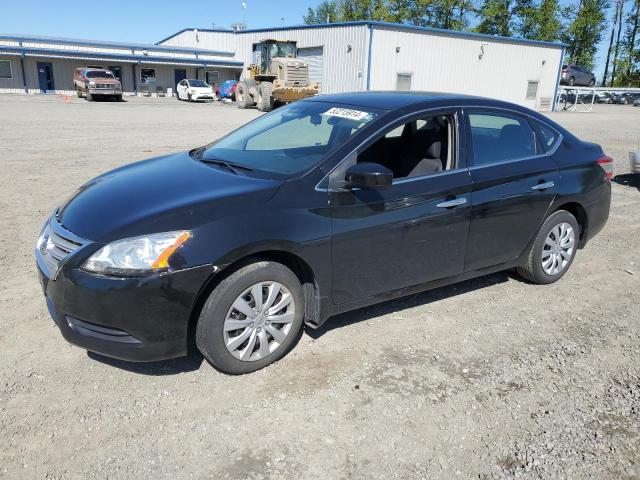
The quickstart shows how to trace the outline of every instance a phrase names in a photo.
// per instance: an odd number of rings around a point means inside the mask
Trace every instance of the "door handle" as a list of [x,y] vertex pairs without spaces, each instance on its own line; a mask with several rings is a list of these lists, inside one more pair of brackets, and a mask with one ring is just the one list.
[[450,208],[466,204],[467,203],[467,199],[463,197],[462,198],[458,198],[440,203],[436,205],[437,207],[442,208]]
[[542,183],[532,186],[531,189],[534,190],[545,190],[551,188],[555,186],[555,183],[552,181],[548,182]]

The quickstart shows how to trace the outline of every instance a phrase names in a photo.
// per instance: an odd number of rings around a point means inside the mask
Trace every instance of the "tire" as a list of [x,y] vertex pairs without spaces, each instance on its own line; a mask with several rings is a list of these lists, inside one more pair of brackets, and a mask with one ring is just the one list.
[[85,96],[86,100],[90,102],[94,100],[94,99],[93,95],[88,92],[87,92]]
[[257,109],[262,112],[268,112],[272,111],[274,107],[274,103],[272,95],[274,88],[272,82],[263,82],[258,85],[257,92],[258,92],[256,100],[257,105]]
[[255,103],[252,98],[249,92],[249,86],[247,82],[239,82],[237,87],[236,96],[236,103],[239,109],[246,109],[252,107]]
[[187,100],[188,102],[192,102],[193,101],[192,98],[191,94],[189,92],[187,95]]
[[76,87],[76,93],[78,98],[82,98],[82,93],[80,89]]
[[574,86],[575,84],[575,77],[571,77],[568,83],[569,86]]
[[[572,264],[578,247],[581,229],[575,217],[570,213],[564,210],[559,210],[548,217],[541,227],[532,246],[528,252],[525,264],[517,268],[517,272],[525,279],[533,283],[542,285],[549,284],[556,282],[568,271]],[[571,227],[573,234],[573,241],[570,253],[565,250],[565,254],[569,253],[568,258],[564,255],[559,256],[558,271],[545,271],[543,252],[553,252],[552,247],[546,244],[547,238],[551,239],[552,231],[554,237],[559,237],[556,233],[561,225],[567,225]],[[551,259],[552,254],[545,258]],[[564,245],[570,245],[570,241]]]
[[217,91],[214,95],[214,97],[213,101],[218,102],[222,101],[221,100],[220,95]]
[[121,95],[117,95],[115,98],[117,102],[122,102],[123,100],[123,96]]
[[588,84],[588,87],[594,87],[596,82],[595,79],[591,79]]
[[[245,374],[261,369],[285,356],[298,341],[301,334],[305,307],[303,289],[296,275],[284,265],[268,261],[259,261],[241,268],[223,280],[212,292],[204,305],[199,317],[196,329],[196,345],[205,358],[218,370],[231,374]],[[280,302],[288,292],[292,301],[276,313],[284,312],[291,321],[269,323],[267,319],[274,319],[278,316],[265,317],[259,314],[252,318],[241,313],[233,307],[241,297],[247,302],[242,304],[254,311],[250,305],[255,303],[252,288],[259,283],[263,283],[265,287],[259,291],[263,294],[263,300],[268,308],[270,288],[278,288],[279,293],[271,301],[272,308]],[[279,344],[270,331],[288,328],[283,339]],[[225,324],[229,320],[243,323],[238,329],[225,332]],[[244,337],[242,343],[232,346],[234,353],[227,347],[227,342],[233,343],[233,338]],[[265,343],[268,347],[270,353],[261,353],[262,338],[266,339]],[[236,357],[244,353],[252,357],[248,361]],[[251,322],[246,327],[243,322]]]

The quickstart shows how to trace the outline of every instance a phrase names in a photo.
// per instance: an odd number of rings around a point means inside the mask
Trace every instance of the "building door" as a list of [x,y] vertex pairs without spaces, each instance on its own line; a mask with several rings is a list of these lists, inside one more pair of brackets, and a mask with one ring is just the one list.
[[300,48],[298,51],[298,57],[305,62],[308,66],[309,80],[312,82],[317,82],[321,88],[323,84],[324,64],[323,47],[311,47],[309,48]]
[[121,83],[122,85],[122,76],[121,67],[117,66],[109,66],[108,68],[114,75]]
[[396,91],[410,91],[411,89],[412,78],[412,74],[408,73],[397,73]]
[[177,95],[177,86],[179,82],[185,79],[186,79],[187,74],[186,73],[186,69],[175,69],[174,80],[174,92],[176,92],[176,97]]
[[52,63],[48,62],[38,62],[37,64],[39,84],[41,92],[45,93],[50,92],[55,90]]

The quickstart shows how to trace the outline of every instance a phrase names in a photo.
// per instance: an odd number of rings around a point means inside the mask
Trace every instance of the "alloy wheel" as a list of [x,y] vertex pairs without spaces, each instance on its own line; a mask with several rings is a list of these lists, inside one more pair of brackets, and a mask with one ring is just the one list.
[[224,342],[229,352],[236,358],[243,361],[254,361],[263,359],[280,347],[291,332],[292,323],[295,317],[295,303],[291,292],[283,285],[277,282],[264,281],[255,284],[239,295],[233,303],[228,312],[223,326]]
[[568,223],[564,222],[555,226],[549,233],[543,246],[541,257],[543,271],[548,275],[553,276],[557,275],[563,272],[571,260],[575,250],[575,233],[573,227]]

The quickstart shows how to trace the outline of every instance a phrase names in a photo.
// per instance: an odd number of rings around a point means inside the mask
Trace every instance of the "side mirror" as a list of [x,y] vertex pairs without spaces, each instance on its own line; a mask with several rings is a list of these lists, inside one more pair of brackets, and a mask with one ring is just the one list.
[[359,163],[350,167],[345,174],[346,188],[378,189],[384,189],[392,186],[393,175],[392,171],[380,164],[374,163]]

